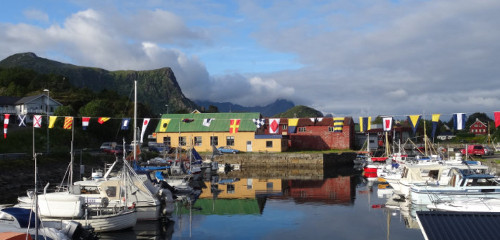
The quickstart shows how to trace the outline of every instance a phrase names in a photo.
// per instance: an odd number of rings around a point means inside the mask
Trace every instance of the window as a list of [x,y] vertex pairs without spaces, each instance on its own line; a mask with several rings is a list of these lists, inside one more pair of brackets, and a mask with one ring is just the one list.
[[168,137],[164,137],[163,139],[163,143],[167,146],[171,146],[171,138],[167,136]]
[[211,136],[210,139],[210,145],[213,146],[218,146],[218,136]]
[[330,132],[334,132],[334,127],[329,127],[328,130]]
[[273,142],[271,141],[266,141],[266,148],[272,148],[273,146]]
[[180,136],[179,139],[179,146],[186,146],[186,137],[184,137]]
[[226,139],[226,145],[229,146],[234,146],[234,136],[227,136]]
[[298,132],[306,132],[306,128],[304,127],[299,127],[298,130]]
[[197,146],[201,146],[202,144],[202,137],[200,136],[195,136],[194,139],[194,145]]
[[229,194],[233,194],[235,191],[235,186],[232,184],[228,184],[227,187],[227,193]]
[[267,182],[266,184],[266,188],[269,189],[273,189],[273,182]]

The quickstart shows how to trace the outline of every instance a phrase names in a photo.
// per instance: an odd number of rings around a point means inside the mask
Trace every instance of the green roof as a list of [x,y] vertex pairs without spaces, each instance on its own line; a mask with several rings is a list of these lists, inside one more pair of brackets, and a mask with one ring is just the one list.
[[[257,215],[261,213],[258,200],[256,199],[197,199],[193,207],[200,210],[191,212],[194,214],[201,215]],[[189,209],[181,208],[181,213],[189,213]]]
[[[252,119],[260,119],[261,117],[260,113],[191,113],[189,114],[163,114],[161,118],[164,119],[170,119],[166,131],[161,131],[169,133],[184,132],[228,132],[230,127],[230,119],[240,119],[239,132],[256,132],[256,126]],[[204,119],[213,119],[211,122],[209,127],[203,126]],[[157,124],[156,132],[160,132],[162,121],[161,119],[158,125]],[[188,123],[181,121],[185,119],[194,120]]]

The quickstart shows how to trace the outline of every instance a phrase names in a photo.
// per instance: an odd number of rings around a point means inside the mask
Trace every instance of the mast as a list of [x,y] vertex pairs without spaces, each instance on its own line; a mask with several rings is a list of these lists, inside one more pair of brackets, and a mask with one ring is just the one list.
[[427,141],[426,128],[426,124],[425,119],[423,119],[424,125],[424,144],[425,156],[428,156],[428,152]]
[[71,142],[70,157],[71,161],[70,165],[70,169],[69,182],[70,180],[69,186],[72,186],[73,184],[73,171],[74,155],[73,151],[74,139],[74,126],[72,126],[72,138]]
[[134,126],[133,135],[133,152],[134,161],[137,160],[137,143],[136,139],[137,133],[137,95],[137,82],[135,79],[134,84],[134,115],[133,128]]
[[35,215],[35,239],[37,240],[38,238],[38,221],[36,221],[36,220],[38,216],[38,207],[37,180],[37,156],[35,152],[35,124],[33,124],[33,140],[32,144],[33,148],[34,168],[34,175],[35,181],[34,179],[35,185],[34,196],[35,212],[34,217]]

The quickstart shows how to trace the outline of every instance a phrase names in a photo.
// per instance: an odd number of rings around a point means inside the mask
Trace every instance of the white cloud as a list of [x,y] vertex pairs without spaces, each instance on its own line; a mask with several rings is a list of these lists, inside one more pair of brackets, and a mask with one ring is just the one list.
[[26,10],[22,13],[24,14],[26,18],[43,22],[47,22],[49,21],[49,17],[48,14],[42,11],[35,9],[28,9],[30,10]]

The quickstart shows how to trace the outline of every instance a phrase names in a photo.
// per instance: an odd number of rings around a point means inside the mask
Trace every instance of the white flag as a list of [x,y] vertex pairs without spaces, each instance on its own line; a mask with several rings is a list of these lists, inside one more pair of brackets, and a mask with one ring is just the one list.
[[202,125],[206,127],[209,127],[211,123],[211,120],[212,122],[213,118],[207,118],[209,119],[204,119]]
[[392,121],[393,121],[392,117],[386,117],[384,118],[383,119],[383,130],[386,131],[391,131],[392,127]]
[[279,132],[279,125],[280,119],[278,118],[272,118],[274,119],[269,119],[269,133],[271,134],[275,134]]
[[34,115],[33,123],[33,127],[36,128],[41,128],[42,120],[42,115]]
[[143,125],[141,131],[140,143],[143,143],[143,137],[145,133],[145,131],[150,121],[150,118],[144,118],[143,123]]

